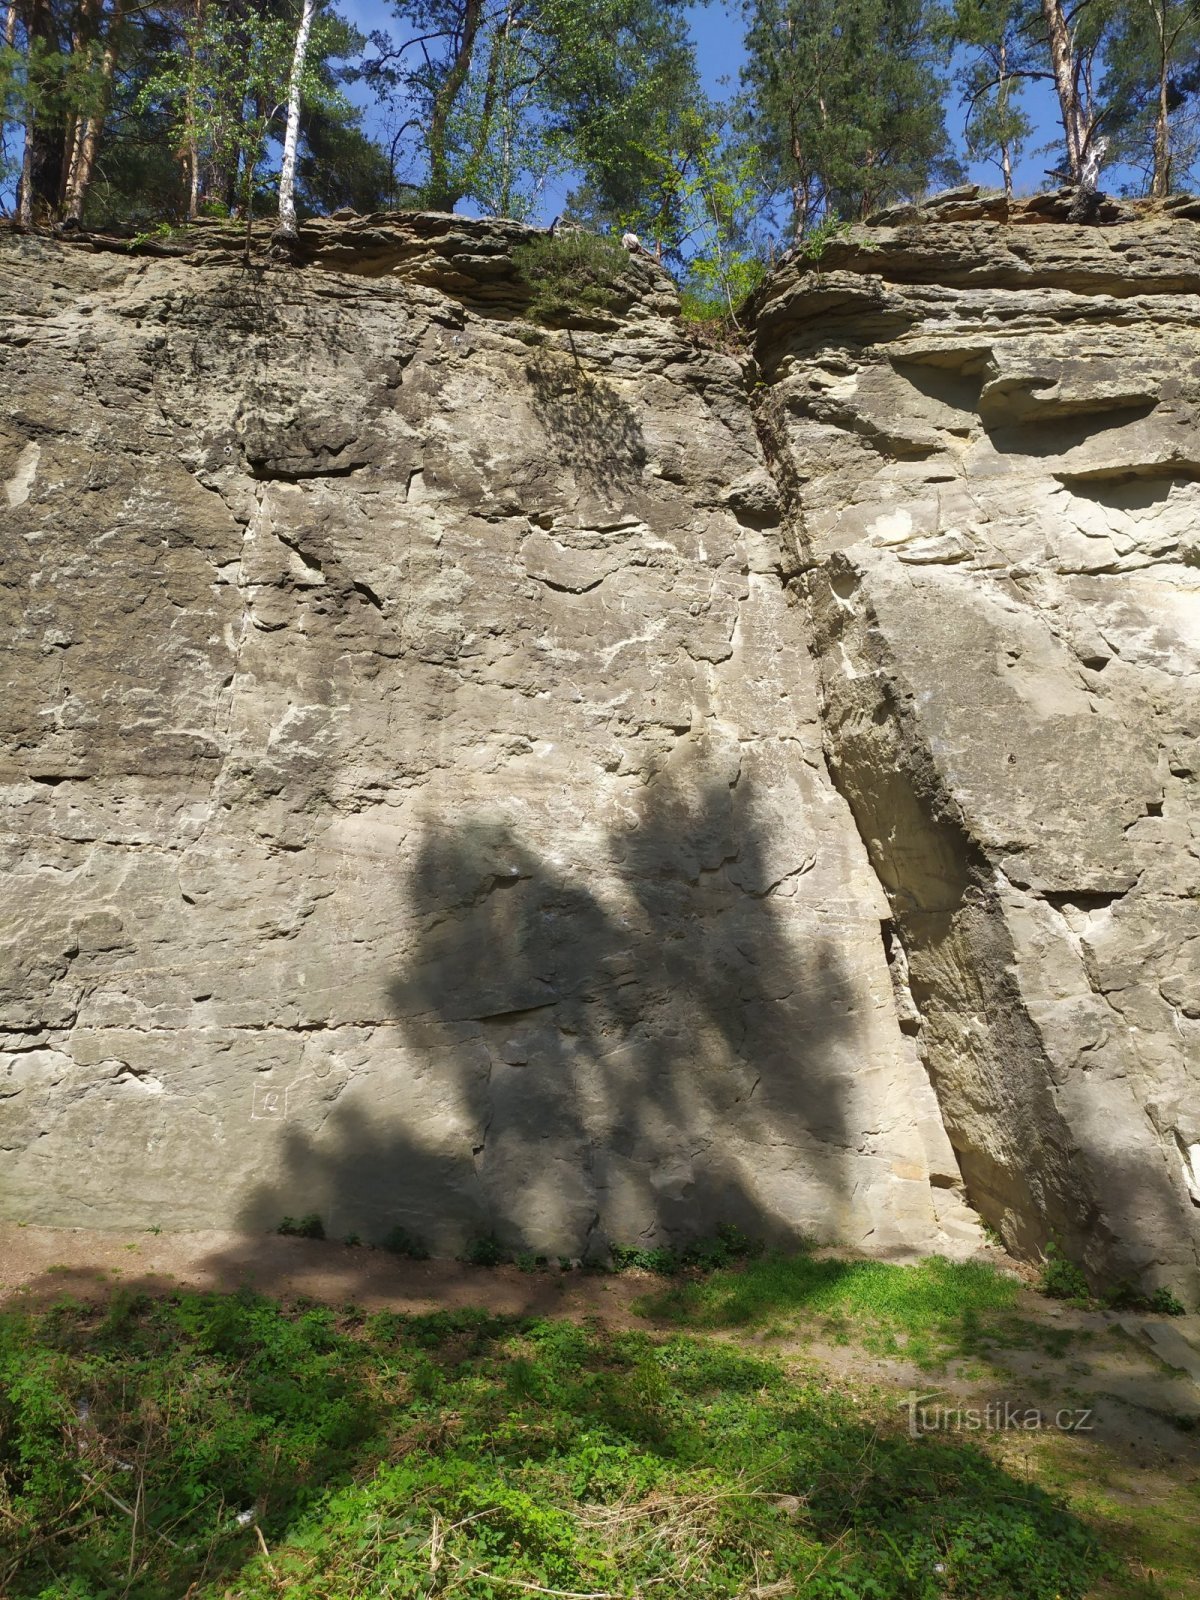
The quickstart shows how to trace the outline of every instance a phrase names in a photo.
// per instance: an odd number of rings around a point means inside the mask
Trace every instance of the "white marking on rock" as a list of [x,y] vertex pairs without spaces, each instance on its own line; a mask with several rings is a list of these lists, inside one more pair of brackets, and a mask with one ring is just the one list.
[[914,531],[913,517],[909,511],[901,508],[894,511],[883,513],[870,524],[867,530],[868,536],[879,543],[887,545],[902,543],[913,537]]
[[5,485],[5,492],[9,508],[14,509],[22,505],[28,500],[36,475],[41,452],[40,447],[36,442],[31,441],[25,447],[18,458],[15,472]]

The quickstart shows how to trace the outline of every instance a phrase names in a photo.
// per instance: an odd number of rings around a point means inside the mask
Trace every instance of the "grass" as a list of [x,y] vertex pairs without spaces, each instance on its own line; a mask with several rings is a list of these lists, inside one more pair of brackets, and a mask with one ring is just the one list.
[[659,1321],[697,1329],[758,1328],[776,1335],[818,1334],[839,1344],[855,1339],[874,1353],[902,1357],[930,1369],[953,1357],[979,1354],[988,1344],[1025,1343],[1036,1331],[1014,1314],[1018,1285],[985,1264],[952,1262],[935,1255],[913,1266],[898,1266],[871,1260],[828,1259],[804,1253],[791,1256],[769,1255],[741,1266],[671,1285],[638,1301],[638,1311]]
[[[1066,1504],[956,1438],[909,1439],[895,1410],[717,1340],[459,1312],[416,1317],[285,1306],[251,1295],[186,1294],[155,1301],[118,1292],[105,1307],[63,1301],[48,1312],[0,1315],[0,1592],[14,1600],[143,1600],[290,1597],[444,1596],[459,1600],[540,1593],[676,1600],[776,1592],[812,1600],[1077,1600],[1115,1564]],[[908,1281],[914,1306],[945,1277],[873,1280],[854,1269],[838,1280],[821,1262],[809,1285],[829,1306],[871,1306],[896,1316]],[[745,1269],[744,1310],[794,1291],[762,1261]],[[730,1306],[730,1284],[709,1305]]]

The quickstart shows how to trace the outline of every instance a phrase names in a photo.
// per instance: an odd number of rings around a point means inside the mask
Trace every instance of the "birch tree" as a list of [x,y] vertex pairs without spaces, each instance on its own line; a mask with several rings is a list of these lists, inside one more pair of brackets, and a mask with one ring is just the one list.
[[1021,103],[1021,93],[1026,82],[1049,76],[1042,68],[1029,27],[1028,5],[1021,0],[957,0],[946,21],[950,43],[964,48],[956,76],[965,113],[963,130],[968,160],[993,162],[999,169],[1005,194],[1010,200],[1014,191],[1013,169],[1022,147],[1033,132],[1033,125]]
[[1122,0],[1077,0],[1073,8],[1063,0],[1041,0],[1045,43],[1060,110],[1067,160],[1066,175],[1084,190],[1095,190],[1108,144],[1102,131],[1106,108],[1099,91],[1105,53],[1111,41],[1113,25]]
[[297,233],[295,198],[296,165],[299,139],[302,94],[312,26],[317,7],[317,0],[303,0],[301,16],[297,30],[288,89],[287,116],[280,179],[277,237],[285,241],[295,240]]

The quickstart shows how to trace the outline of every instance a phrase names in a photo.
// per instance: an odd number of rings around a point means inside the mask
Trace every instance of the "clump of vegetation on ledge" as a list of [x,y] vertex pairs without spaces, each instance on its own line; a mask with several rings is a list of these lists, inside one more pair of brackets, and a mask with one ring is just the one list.
[[291,1308],[246,1293],[114,1298],[106,1308],[64,1301],[47,1313],[0,1316],[0,1591],[16,1600],[127,1596],[132,1600],[276,1596],[442,1596],[478,1600],[501,1593],[560,1593],[689,1600],[774,1592],[817,1600],[927,1600],[950,1593],[982,1600],[1078,1600],[1111,1565],[1091,1531],[1058,1500],[954,1437],[910,1439],[901,1415],[830,1381],[796,1378],[780,1364],[715,1342],[465,1311],[412,1317]]
[[619,283],[629,268],[629,255],[613,239],[593,233],[575,230],[538,237],[513,249],[512,256],[516,269],[533,291],[527,314],[531,320],[550,326],[561,326],[581,314],[609,312],[620,304]]

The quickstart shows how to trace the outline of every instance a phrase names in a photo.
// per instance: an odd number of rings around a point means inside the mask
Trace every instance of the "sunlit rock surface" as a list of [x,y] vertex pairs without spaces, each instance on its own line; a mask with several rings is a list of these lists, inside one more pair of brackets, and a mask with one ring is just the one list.
[[331,1234],[378,1239],[399,1224],[445,1254],[486,1233],[539,1253],[601,1253],[609,1240],[687,1239],[729,1221],[779,1240],[801,1234],[881,1252],[970,1249],[978,1238],[962,1194],[1026,1254],[1055,1235],[1097,1275],[1195,1283],[1200,1121],[1186,1056],[1200,1023],[1191,794],[1195,793],[1200,227],[1176,216],[1070,228],[1033,209],[1007,224],[968,202],[913,214],[781,267],[758,306],[756,366],[695,345],[679,327],[670,280],[640,261],[614,311],[558,332],[532,328],[509,256],[517,225],[423,216],[310,225],[298,268],[242,263],[236,233],[214,227],[158,254],[0,237],[0,502],[4,573],[2,1201],[7,1216],[63,1224],[267,1227],[315,1211]]
[[1196,1282],[1200,939],[1195,783],[1200,723],[1200,430],[1200,230],[1194,221],[1150,215],[1113,227],[1077,228],[1041,220],[1031,209],[1015,219],[877,228],[834,243],[816,270],[804,262],[779,272],[760,305],[757,340],[768,392],[760,413],[780,480],[791,485],[788,542],[810,610],[831,772],[851,806],[892,909],[894,945],[920,1026],[920,1042],[972,1200],[1013,1246],[1030,1253],[1054,1235],[1098,1277]]

